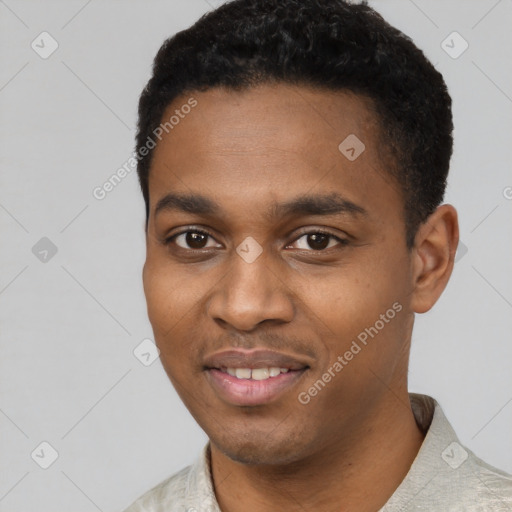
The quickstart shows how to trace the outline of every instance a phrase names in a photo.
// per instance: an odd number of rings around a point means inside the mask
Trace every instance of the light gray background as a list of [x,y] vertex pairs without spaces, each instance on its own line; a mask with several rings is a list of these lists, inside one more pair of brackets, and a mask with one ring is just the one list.
[[[132,352],[144,338],[152,338],[141,283],[141,270],[144,259],[144,206],[134,171],[102,201],[93,198],[92,190],[107,180],[128,159],[133,149],[138,95],[148,79],[153,57],[165,38],[186,27],[219,2],[201,0],[131,1],[0,1],[1,65],[0,69],[1,145],[0,221],[2,246],[0,268],[1,357],[0,418],[1,441],[0,510],[5,512],[120,511],[142,493],[193,460],[206,440],[172,389],[158,359],[146,368]],[[469,251],[460,253],[451,282],[433,311],[418,317],[413,342],[410,372],[410,389],[437,397],[463,442],[488,462],[512,473],[512,384],[511,380],[512,278],[510,270],[512,193],[511,96],[512,1],[421,1],[397,0],[371,2],[387,19],[414,39],[445,77],[454,101],[455,149],[447,198],[460,212],[461,239]],[[60,46],[48,59],[42,59],[30,46],[41,31],[48,31]],[[49,442],[59,453],[58,459],[45,471],[30,456],[43,440]],[[440,45],[455,30],[470,44],[468,50],[454,60]],[[49,237],[59,251],[43,263],[31,251],[42,237]]]

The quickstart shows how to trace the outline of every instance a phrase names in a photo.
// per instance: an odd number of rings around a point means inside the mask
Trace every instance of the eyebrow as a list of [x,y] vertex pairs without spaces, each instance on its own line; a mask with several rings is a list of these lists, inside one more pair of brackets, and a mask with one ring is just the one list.
[[[280,217],[313,215],[324,216],[339,214],[348,214],[354,216],[367,216],[367,211],[362,207],[336,193],[324,195],[302,195],[283,203],[273,203],[265,215],[270,221]],[[222,209],[219,204],[204,196],[197,194],[179,194],[169,193],[160,199],[156,205],[154,214],[155,218],[162,211],[179,211],[192,214],[214,216],[222,213]]]

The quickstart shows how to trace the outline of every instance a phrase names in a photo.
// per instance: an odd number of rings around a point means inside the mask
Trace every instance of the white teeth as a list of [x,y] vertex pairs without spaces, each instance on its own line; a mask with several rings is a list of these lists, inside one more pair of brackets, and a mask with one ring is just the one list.
[[251,377],[251,369],[247,368],[239,368],[235,369],[235,376],[239,379],[250,379]]
[[246,368],[226,368],[226,372],[231,376],[242,379],[265,380],[272,377],[276,377],[282,373],[286,373],[290,370],[287,368],[272,367],[268,368],[258,368],[254,369]]
[[269,369],[269,373],[270,377],[274,377],[277,376],[281,373],[281,369],[278,367],[272,367]]
[[265,380],[269,378],[269,369],[267,368],[259,368],[257,369],[253,369],[252,371],[251,378],[254,380]]

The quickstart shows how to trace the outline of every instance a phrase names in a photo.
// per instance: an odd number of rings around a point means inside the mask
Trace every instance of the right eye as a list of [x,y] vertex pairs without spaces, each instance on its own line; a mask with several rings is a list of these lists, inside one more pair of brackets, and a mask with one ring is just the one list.
[[168,245],[174,243],[182,249],[189,250],[199,250],[207,248],[216,247],[216,245],[208,245],[208,239],[210,238],[213,243],[214,239],[211,234],[205,231],[196,229],[192,230],[189,229],[173,235],[165,240],[165,244]]

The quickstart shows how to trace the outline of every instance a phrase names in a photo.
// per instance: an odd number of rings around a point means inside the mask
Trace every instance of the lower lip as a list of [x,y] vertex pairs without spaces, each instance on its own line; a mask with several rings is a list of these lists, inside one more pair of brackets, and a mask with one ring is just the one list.
[[240,379],[223,372],[217,369],[208,369],[206,374],[210,383],[221,399],[233,405],[242,406],[253,406],[266,404],[274,400],[280,395],[294,386],[305,372],[305,369],[301,370],[291,371],[264,380]]

